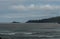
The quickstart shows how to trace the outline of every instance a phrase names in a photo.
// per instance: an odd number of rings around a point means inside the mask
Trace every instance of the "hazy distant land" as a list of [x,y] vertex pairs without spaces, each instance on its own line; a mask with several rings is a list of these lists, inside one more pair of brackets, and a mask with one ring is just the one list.
[[43,19],[33,20],[29,20],[25,23],[60,23],[60,16],[55,17],[47,18]]

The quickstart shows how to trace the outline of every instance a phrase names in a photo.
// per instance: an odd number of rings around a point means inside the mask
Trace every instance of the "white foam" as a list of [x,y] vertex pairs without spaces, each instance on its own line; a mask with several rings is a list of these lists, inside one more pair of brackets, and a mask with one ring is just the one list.
[[15,33],[0,33],[2,35],[15,35]]

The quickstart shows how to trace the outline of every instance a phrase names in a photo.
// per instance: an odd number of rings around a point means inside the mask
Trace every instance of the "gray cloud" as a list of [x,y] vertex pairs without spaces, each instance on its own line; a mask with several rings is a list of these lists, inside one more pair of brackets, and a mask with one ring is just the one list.
[[60,8],[60,6],[56,5],[48,5],[50,4],[44,5],[36,5],[32,4],[28,6],[20,5],[14,5],[8,8],[11,8],[9,9],[21,10],[59,10]]
[[[0,18],[3,18],[0,20],[5,19],[6,19],[6,22],[8,18],[9,19],[11,20],[16,18],[17,19],[21,18],[21,20],[24,19],[22,20],[27,19],[25,20],[30,19],[43,18],[51,17],[56,16],[60,16],[60,4],[59,6],[58,2],[60,2],[60,0],[0,0]],[[56,1],[57,3],[55,3]],[[57,6],[57,4],[58,4],[58,5]],[[8,21],[9,21],[9,20],[8,19]]]

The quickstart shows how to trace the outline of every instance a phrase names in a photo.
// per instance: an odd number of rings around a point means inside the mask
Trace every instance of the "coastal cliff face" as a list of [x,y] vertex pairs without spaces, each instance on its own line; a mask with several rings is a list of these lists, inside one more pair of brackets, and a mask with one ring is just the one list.
[[54,17],[45,19],[39,20],[30,20],[25,23],[60,23],[60,16],[57,17]]

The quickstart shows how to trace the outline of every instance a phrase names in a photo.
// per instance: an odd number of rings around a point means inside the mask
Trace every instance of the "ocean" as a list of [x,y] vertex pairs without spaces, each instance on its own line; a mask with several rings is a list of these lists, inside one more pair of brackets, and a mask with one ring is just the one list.
[[1,31],[0,33],[0,37],[3,39],[60,39],[60,33],[59,29],[41,29],[39,32],[35,31],[34,32],[30,31],[30,32],[28,31],[24,32],[26,31],[21,32],[23,31],[18,32],[20,31],[8,31],[4,30],[6,31]]
[[[21,24],[20,23],[18,27],[17,25],[19,24],[0,24],[0,38],[3,39],[60,39],[60,24],[47,24],[49,25],[45,24],[41,25],[43,24],[28,24],[30,26],[26,26],[27,24],[24,24],[24,26]],[[6,27],[6,25],[7,25],[7,26]],[[35,26],[34,27],[34,25],[35,25]],[[43,25],[44,25],[44,26],[43,27]],[[55,25],[55,26],[54,27],[54,25]]]

